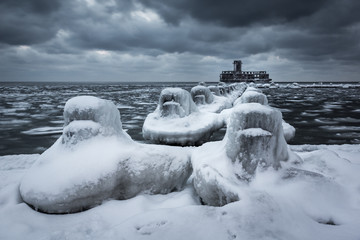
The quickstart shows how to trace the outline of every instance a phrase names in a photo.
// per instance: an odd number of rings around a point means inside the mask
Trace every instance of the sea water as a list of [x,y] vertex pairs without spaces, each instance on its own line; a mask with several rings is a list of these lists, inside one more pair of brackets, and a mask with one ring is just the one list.
[[[166,87],[179,87],[189,90],[197,83],[106,83],[0,83],[0,155],[31,153],[41,153],[53,144],[61,134],[63,123],[63,109],[66,101],[72,97],[82,95],[90,95],[110,100],[116,105],[120,112],[123,127],[134,140],[145,142],[142,137],[142,125],[147,115],[155,110],[161,90]],[[304,88],[296,89],[288,88],[262,89],[269,99],[269,104],[281,110],[284,119],[296,128],[296,136],[289,144],[360,144],[360,88],[332,88]],[[212,140],[221,140],[227,129],[223,128],[213,136]]]

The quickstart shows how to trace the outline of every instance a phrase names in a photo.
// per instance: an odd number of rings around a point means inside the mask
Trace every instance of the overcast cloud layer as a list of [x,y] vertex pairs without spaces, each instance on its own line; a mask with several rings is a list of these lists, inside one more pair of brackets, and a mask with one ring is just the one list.
[[232,0],[87,0],[1,0],[0,5],[0,81],[180,81],[218,81],[221,70],[231,70],[233,59],[242,59],[244,70],[267,70],[274,81],[360,81],[360,0]]

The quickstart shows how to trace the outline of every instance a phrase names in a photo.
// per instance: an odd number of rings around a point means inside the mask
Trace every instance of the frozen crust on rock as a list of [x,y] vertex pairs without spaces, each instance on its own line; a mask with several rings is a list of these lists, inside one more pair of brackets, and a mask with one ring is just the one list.
[[263,169],[270,167],[278,170],[281,166],[279,162],[288,160],[289,156],[288,148],[282,130],[282,117],[281,112],[276,109],[257,103],[249,103],[235,106],[231,114],[224,139],[220,142],[207,143],[195,150],[192,156],[192,160],[194,171],[194,186],[196,191],[204,203],[214,206],[220,206],[240,199],[241,185],[251,180],[253,176],[258,168]]
[[240,98],[237,99],[234,103],[234,105],[246,103],[259,103],[263,105],[267,105],[268,104],[268,100],[265,94],[260,93],[256,91],[245,91]]
[[288,157],[288,151],[282,128],[282,116],[281,112],[274,108],[256,103],[249,103],[236,106],[233,111],[230,117],[230,120],[225,138],[226,140],[226,154],[232,159],[233,163],[241,164],[243,169],[245,169],[247,173],[252,174],[255,172],[256,167],[260,164],[263,166],[271,166],[276,169],[280,167],[280,161],[286,161]]
[[179,88],[166,88],[161,91],[158,107],[155,112],[159,113],[161,117],[184,117],[194,112],[197,112],[198,110],[195,104],[192,100],[189,92],[183,89]]
[[[226,97],[213,95],[209,88],[202,86],[196,86],[191,89],[191,95],[193,100],[196,104],[200,112],[209,112],[220,113],[222,110],[227,109],[232,107],[232,105],[231,100]],[[216,86],[217,90],[219,89]]]
[[197,105],[206,104],[210,104],[214,101],[214,97],[209,88],[208,88],[204,86],[196,86],[192,88],[190,92],[193,100]]
[[120,115],[117,110],[116,106],[110,101],[101,99],[91,96],[80,96],[69,99],[66,103],[64,109],[64,125],[66,126],[75,121],[86,120],[90,120],[99,124],[108,131],[102,134],[110,135],[123,132],[122,128],[122,124],[120,119]]
[[223,120],[217,114],[210,112],[200,112],[192,100],[190,93],[185,90],[178,88],[166,88],[161,92],[159,104],[156,110],[148,115],[143,124],[143,137],[146,139],[156,143],[187,146],[185,145],[197,145],[201,144],[209,139],[212,133],[222,127],[224,124]]
[[[188,149],[175,147],[140,144],[135,142],[115,124],[119,122],[121,129],[120,113],[111,102],[91,97],[78,97],[68,101],[65,108],[66,124],[63,135],[46,151],[42,154],[33,166],[25,175],[20,184],[20,193],[23,200],[38,210],[49,213],[68,213],[81,211],[97,205],[108,199],[128,199],[140,193],[163,194],[176,190],[182,189],[190,175],[192,170]],[[104,106],[107,106],[107,111],[96,112]],[[89,106],[84,102],[90,99]],[[105,115],[100,118],[100,113]]]

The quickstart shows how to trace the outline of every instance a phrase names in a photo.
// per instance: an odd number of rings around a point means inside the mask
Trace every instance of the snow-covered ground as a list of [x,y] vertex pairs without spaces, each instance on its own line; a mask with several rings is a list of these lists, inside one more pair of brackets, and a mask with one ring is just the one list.
[[[289,147],[302,158],[303,162],[298,164],[297,168],[320,174],[289,174],[286,178],[282,170],[258,172],[251,184],[243,186],[243,194],[241,200],[221,207],[203,206],[192,188],[191,177],[184,190],[163,195],[140,195],[127,200],[109,200],[94,208],[83,212],[64,215],[53,215],[36,212],[21,200],[18,189],[20,181],[29,167],[35,162],[39,155],[12,155],[0,157],[0,239],[302,239],[360,239],[360,145],[298,145]],[[286,164],[282,163],[285,169]]]

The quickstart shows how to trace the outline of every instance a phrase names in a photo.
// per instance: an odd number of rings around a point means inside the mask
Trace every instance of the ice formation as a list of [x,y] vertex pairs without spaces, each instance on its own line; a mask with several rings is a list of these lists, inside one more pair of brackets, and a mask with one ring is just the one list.
[[288,160],[289,156],[288,149],[283,133],[282,126],[282,117],[281,112],[274,108],[256,103],[238,104],[232,110],[225,137],[221,142],[214,142],[205,144],[194,151],[192,158],[194,173],[194,186],[196,191],[204,203],[215,206],[220,206],[240,199],[241,197],[239,186],[250,180],[258,168],[264,169],[270,167],[274,169],[279,169],[281,165],[280,162]]
[[205,112],[210,112],[219,113],[224,109],[230,108],[232,107],[231,100],[226,97],[213,95],[210,89],[206,87],[202,86],[195,86],[190,91],[192,98],[196,104],[199,110]]
[[183,89],[177,88],[167,88],[161,91],[159,105],[154,112],[148,115],[144,122],[143,129],[143,137],[148,140],[157,143],[177,145],[198,145],[208,140],[213,132],[222,127],[224,123],[220,117],[216,114],[211,112],[200,112],[192,100],[190,93]]
[[162,117],[184,117],[189,115],[194,112],[197,112],[198,110],[195,104],[192,100],[189,93],[185,90],[180,88],[166,88],[161,91],[159,102],[158,109]]
[[168,193],[182,188],[186,182],[192,171],[188,150],[176,147],[140,144],[133,141],[122,129],[121,125],[120,114],[115,105],[108,101],[93,97],[83,96],[72,98],[66,103],[64,111],[65,125],[63,134],[49,149],[42,154],[33,166],[25,175],[20,184],[20,193],[23,200],[38,210],[49,213],[65,213],[81,211],[99,204],[108,199],[128,199],[140,193],[161,194]]
[[[268,100],[265,94],[262,93],[259,89],[251,87],[248,87],[244,93],[237,99],[235,101],[233,105],[235,106],[239,104],[250,103],[259,103],[263,105],[268,105]],[[295,128],[288,123],[283,120],[282,125],[285,139],[288,143],[295,135]]]
[[216,96],[220,96],[221,95],[220,90],[218,86],[216,86],[210,85],[212,86],[208,86],[208,87],[212,94]]
[[242,95],[242,96],[235,100],[234,105],[246,103],[259,103],[263,105],[267,105],[268,104],[268,100],[266,96],[266,95],[254,90],[246,90]]
[[192,88],[190,92],[193,100],[197,105],[206,104],[210,104],[214,101],[214,97],[209,88],[200,85]]

